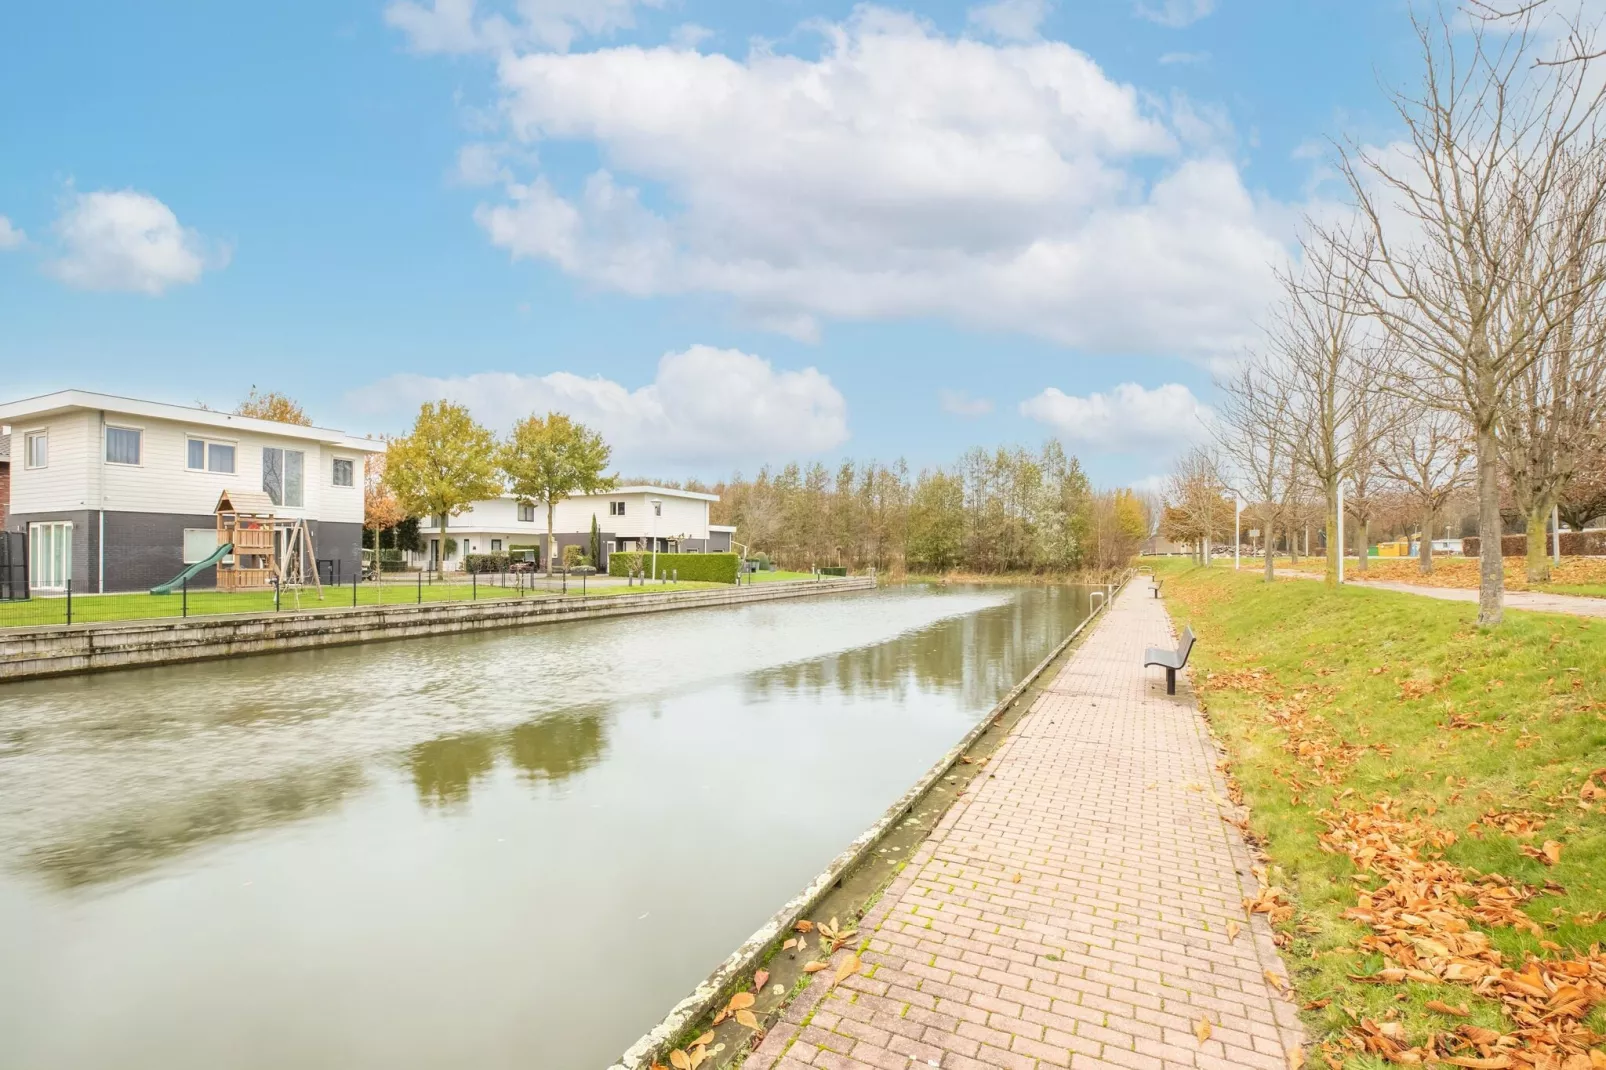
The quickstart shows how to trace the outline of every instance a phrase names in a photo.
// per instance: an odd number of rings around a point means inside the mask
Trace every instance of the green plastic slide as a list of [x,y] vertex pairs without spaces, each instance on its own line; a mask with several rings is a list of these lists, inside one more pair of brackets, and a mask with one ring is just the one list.
[[150,593],[154,595],[164,595],[171,594],[182,588],[187,581],[206,569],[214,566],[225,557],[233,553],[233,543],[226,543],[219,546],[217,550],[204,560],[189,566],[174,579],[164,584],[151,588]]

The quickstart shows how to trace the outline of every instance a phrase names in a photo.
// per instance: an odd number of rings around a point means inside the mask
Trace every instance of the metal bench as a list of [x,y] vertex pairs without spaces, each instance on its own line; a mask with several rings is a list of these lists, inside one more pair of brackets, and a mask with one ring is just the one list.
[[1195,637],[1190,625],[1183,632],[1179,646],[1176,650],[1165,650],[1158,648],[1148,648],[1145,653],[1145,668],[1153,666],[1162,667],[1166,670],[1167,695],[1175,695],[1176,672],[1185,667],[1195,641]]
[[1160,579],[1154,579],[1152,588],[1153,592],[1153,597],[1157,599],[1161,597],[1161,590],[1164,581]]

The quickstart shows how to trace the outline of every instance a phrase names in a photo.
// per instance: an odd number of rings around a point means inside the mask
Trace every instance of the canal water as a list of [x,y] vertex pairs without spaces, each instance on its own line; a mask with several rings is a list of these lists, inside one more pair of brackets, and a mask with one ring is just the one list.
[[0,1066],[10,1070],[119,1067],[137,1070],[605,1067],[864,829],[1089,612],[1086,590],[1063,587],[911,588],[227,661],[0,687]]

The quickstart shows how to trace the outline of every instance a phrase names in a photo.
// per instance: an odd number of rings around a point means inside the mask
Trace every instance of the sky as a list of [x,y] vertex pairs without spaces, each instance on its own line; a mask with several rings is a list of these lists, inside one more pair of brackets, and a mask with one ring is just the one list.
[[69,388],[228,408],[253,386],[297,397],[318,423],[365,435],[405,432],[421,401],[450,396],[499,433],[528,413],[562,409],[604,431],[628,473],[712,478],[786,460],[906,459],[913,468],[949,462],[968,447],[1062,440],[1100,485],[1152,485],[1209,419],[1215,375],[1251,345],[1304,212],[1335,194],[1328,138],[1382,141],[1392,134],[1386,89],[1415,75],[1405,0],[1023,0],[860,4],[819,0],[283,0],[270,4],[58,0],[0,10],[0,401]]

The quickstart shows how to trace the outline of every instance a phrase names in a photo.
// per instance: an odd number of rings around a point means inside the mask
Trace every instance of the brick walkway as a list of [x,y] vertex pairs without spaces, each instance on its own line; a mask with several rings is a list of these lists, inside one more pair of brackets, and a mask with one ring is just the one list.
[[[943,1068],[1284,1068],[1300,1036],[1294,1006],[1271,988],[1263,973],[1286,976],[1263,917],[1246,922],[1241,900],[1256,891],[1249,852],[1235,828],[1222,819],[1229,811],[1213,745],[1182,676],[1174,699],[1165,695],[1163,670],[1141,668],[1144,647],[1173,642],[1167,614],[1142,576],[1127,588],[993,759],[971,792],[955,804],[859,928],[870,940],[861,974],[831,987],[832,971],[820,973],[745,1065],[748,1070]],[[1211,1037],[1201,1043],[1194,1030],[1201,1016],[1211,1023]],[[1244,926],[1234,941],[1226,935],[1229,920]]]

